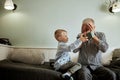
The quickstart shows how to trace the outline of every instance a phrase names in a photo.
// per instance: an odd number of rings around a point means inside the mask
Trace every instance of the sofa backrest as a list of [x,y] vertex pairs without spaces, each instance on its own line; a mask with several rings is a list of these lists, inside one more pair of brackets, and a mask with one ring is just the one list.
[[[24,56],[24,54],[27,55],[28,53],[29,57],[30,55],[34,56],[32,58],[30,57],[30,59],[34,59],[34,57],[37,58],[35,56],[37,55],[44,54],[45,60],[45,61],[49,61],[49,59],[54,59],[56,54],[56,48],[33,48],[19,47],[10,46],[2,45],[1,43],[0,48],[0,60],[2,60],[8,58],[9,55],[12,54],[18,54],[17,58],[19,56],[23,57],[21,56]],[[112,59],[113,49],[111,50],[109,50],[105,53],[103,53],[102,58],[102,63],[105,64],[109,64],[109,63]],[[78,53],[72,53],[70,54],[73,61],[76,62],[78,58]],[[28,58],[27,56],[26,58]]]
[[[22,54],[27,54],[27,53],[31,54],[29,53],[33,54],[37,53],[38,54],[44,54],[45,58],[45,61],[49,61],[49,59],[54,59],[56,54],[56,50],[58,49],[54,48],[33,48],[19,47],[10,46],[4,45],[1,44],[0,47],[0,60],[6,59],[8,56],[8,55],[12,54],[16,54],[17,53],[21,55]],[[73,61],[77,61],[77,59],[78,53],[71,53],[71,57]]]
[[12,50],[14,48],[10,48],[10,47],[6,45],[0,44],[0,60],[6,59],[8,55]]
[[[45,61],[49,61],[49,59],[54,59],[55,58],[56,50],[55,48],[29,48],[17,47],[13,47],[13,49],[12,53],[9,54],[18,54],[20,56],[24,56],[22,57],[28,56],[32,59],[33,58],[39,58],[37,56],[41,55],[41,54],[45,56],[43,56],[45,59]],[[31,58],[30,56],[31,54]]]

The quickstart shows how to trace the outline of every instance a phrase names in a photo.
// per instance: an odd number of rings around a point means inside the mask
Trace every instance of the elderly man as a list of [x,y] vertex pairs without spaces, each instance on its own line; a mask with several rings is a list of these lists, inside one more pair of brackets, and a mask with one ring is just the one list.
[[80,37],[80,38],[82,42],[82,43],[79,48],[75,49],[74,52],[75,52],[79,51],[79,55],[78,62],[81,63],[82,67],[81,70],[78,71],[78,79],[81,80],[92,80],[93,76],[92,74],[95,74],[99,80],[116,80],[116,76],[114,72],[113,72],[107,68],[103,67],[103,65],[101,63],[101,54],[105,52],[106,52],[106,51],[108,48],[108,43],[106,41],[105,34],[102,32],[96,32],[95,29],[94,20],[91,18],[87,18],[83,20],[82,29],[81,27],[81,32],[77,38]]

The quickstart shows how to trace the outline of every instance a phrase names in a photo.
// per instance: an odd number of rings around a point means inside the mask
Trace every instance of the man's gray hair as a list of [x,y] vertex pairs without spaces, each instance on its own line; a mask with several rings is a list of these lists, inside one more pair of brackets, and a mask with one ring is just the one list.
[[86,18],[83,20],[83,24],[86,23],[93,22],[94,24],[94,20],[91,18]]

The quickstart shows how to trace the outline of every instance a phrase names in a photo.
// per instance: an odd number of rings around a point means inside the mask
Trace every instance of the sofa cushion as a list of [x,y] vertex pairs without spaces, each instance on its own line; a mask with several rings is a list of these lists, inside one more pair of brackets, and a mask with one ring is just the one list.
[[109,65],[112,59],[112,57],[113,51],[112,53],[113,49],[109,49],[104,53],[102,53],[102,64],[105,65]]
[[18,48],[14,49],[8,56],[8,59],[15,61],[17,61],[30,64],[43,64],[45,60],[45,57],[43,53],[41,52],[40,51],[40,50],[24,49],[25,48]]
[[117,49],[114,49],[113,54],[112,58],[113,56],[113,58],[118,57],[120,58],[120,48],[116,48]]

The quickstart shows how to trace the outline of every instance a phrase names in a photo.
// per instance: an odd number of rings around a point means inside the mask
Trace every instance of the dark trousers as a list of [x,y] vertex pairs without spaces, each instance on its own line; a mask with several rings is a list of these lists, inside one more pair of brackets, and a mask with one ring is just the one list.
[[[93,78],[95,78],[95,80],[111,80],[116,80],[116,76],[114,72],[107,68],[103,67],[99,67],[94,70],[93,70],[88,66],[83,66],[77,73],[77,80],[94,80]],[[93,76],[94,76],[95,77],[93,77]]]
[[73,62],[69,62],[67,63],[60,67],[61,68],[57,71],[64,73],[68,71],[70,71],[68,70],[77,64]]

